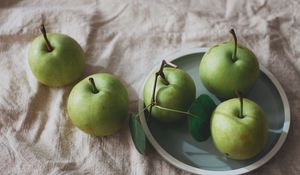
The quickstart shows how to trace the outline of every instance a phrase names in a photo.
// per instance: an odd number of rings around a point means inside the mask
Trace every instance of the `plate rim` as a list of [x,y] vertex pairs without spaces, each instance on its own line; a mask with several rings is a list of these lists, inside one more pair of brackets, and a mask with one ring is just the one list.
[[[251,164],[244,167],[232,170],[220,171],[207,170],[199,168],[194,167],[186,164],[178,160],[171,155],[165,150],[163,149],[152,135],[148,127],[145,117],[143,110],[144,106],[143,97],[143,89],[146,81],[152,72],[159,67],[158,65],[153,68],[147,76],[144,81],[139,91],[138,112],[139,110],[141,124],[149,141],[157,152],[168,162],[174,166],[178,168],[188,172],[197,174],[216,175],[226,174],[230,175],[241,174],[247,173],[260,167],[266,163],[273,157],[274,157],[279,150],[283,145],[287,137],[289,131],[291,119],[290,114],[290,107],[287,96],[283,88],[279,82],[271,72],[266,69],[263,65],[259,64],[260,69],[271,81],[277,89],[281,98],[283,105],[285,118],[284,116],[284,124],[282,128],[282,133],[279,138],[274,147],[263,157],[259,160]],[[168,61],[172,61],[177,59],[186,55],[195,54],[205,52],[209,49],[206,47],[201,47],[199,48],[194,48],[177,50],[168,54],[164,58]]]

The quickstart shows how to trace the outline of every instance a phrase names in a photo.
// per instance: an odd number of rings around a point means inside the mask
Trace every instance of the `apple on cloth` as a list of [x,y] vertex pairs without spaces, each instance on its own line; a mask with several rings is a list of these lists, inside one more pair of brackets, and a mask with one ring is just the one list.
[[44,25],[41,25],[41,29],[42,35],[41,35],[34,39],[30,47],[28,59],[31,70],[39,82],[48,86],[54,87],[58,87],[66,85],[71,83],[80,78],[84,70],[85,64],[84,60],[85,57],[84,52],[80,45],[73,39],[67,35],[56,33],[46,33]]
[[248,99],[242,98],[240,95],[240,98],[234,98],[223,102],[217,106],[212,115],[211,120],[211,133],[214,144],[219,151],[224,154],[229,158],[239,160],[243,160],[251,158],[255,156],[260,152],[261,152],[265,145],[267,140],[267,120],[264,113],[262,109],[259,105],[252,101]]
[[182,70],[175,67],[164,67],[165,60],[163,60],[161,67],[159,71],[150,75],[145,84],[143,93],[145,106],[150,106],[154,101],[155,105],[151,108],[151,116],[160,121],[167,122],[172,122],[184,117],[184,114],[169,110],[159,109],[161,107],[179,111],[186,111],[189,109],[195,98],[196,92],[196,87],[194,82],[190,75]]
[[227,99],[235,97],[235,93],[237,90],[244,94],[246,94],[254,85],[259,75],[259,65],[257,59],[255,55],[252,51],[245,47],[237,43],[237,39],[235,33],[232,28],[230,32],[231,32],[234,38],[234,42],[230,41],[221,43],[214,46],[209,49],[205,54],[200,62],[199,71],[200,78],[205,86],[210,92],[219,97]]
[[70,118],[73,124],[81,130],[89,134],[96,136],[104,136],[111,135],[119,130],[122,126],[128,114],[129,105],[128,103],[129,99],[127,90],[120,80],[115,76],[110,74],[104,73],[99,73],[97,74],[93,74],[82,80],[73,87],[68,98],[67,106],[67,110]]

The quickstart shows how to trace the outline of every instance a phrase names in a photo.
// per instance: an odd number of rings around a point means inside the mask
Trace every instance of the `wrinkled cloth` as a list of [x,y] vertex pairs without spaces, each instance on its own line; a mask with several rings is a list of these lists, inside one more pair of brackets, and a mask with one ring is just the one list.
[[136,150],[132,142],[128,127],[126,123],[119,132],[111,136],[101,138],[89,136],[73,126],[67,114],[66,104],[69,93],[75,83],[61,88],[49,88],[37,82],[28,65],[28,51],[31,41],[40,34],[39,27],[43,21],[48,31],[62,33],[69,35],[79,42],[86,54],[86,68],[82,78],[94,73],[103,72],[111,73],[119,77],[124,83],[128,89],[130,100],[130,112],[137,112],[138,95],[142,87],[142,83],[151,69],[160,63],[164,55],[182,49],[198,47],[209,47],[221,41],[232,39],[228,31],[233,27],[236,31],[239,42],[248,47],[257,55],[259,62],[272,72],[282,85],[288,97],[291,109],[291,127],[286,142],[275,157],[262,167],[248,174],[296,175],[300,173],[300,103],[300,3],[296,0],[277,1],[255,0],[251,1],[239,0],[229,0],[225,1],[213,0],[187,0],[183,1],[175,0],[159,0],[155,1],[137,0],[118,0],[112,1],[106,0],[67,0],[63,1],[55,0],[1,0],[0,5],[0,174],[135,174],[139,175],[148,174],[190,174],[171,165],[154,151],[146,156],[140,155]]

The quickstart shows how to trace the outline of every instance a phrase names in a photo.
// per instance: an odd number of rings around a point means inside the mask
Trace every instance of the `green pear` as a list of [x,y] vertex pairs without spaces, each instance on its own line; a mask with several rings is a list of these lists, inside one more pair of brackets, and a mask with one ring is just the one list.
[[84,52],[80,45],[73,39],[67,35],[56,33],[47,33],[43,25],[42,24],[41,30],[43,34],[34,39],[30,47],[29,52],[29,65],[33,73],[39,82],[48,86],[54,87],[58,87],[66,85],[71,83],[80,78],[84,70],[85,65],[84,60],[85,57]]

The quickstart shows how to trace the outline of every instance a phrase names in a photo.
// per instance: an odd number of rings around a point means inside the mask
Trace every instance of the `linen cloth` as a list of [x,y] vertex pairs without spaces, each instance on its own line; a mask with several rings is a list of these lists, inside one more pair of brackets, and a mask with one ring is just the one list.
[[99,138],[86,135],[73,126],[67,114],[66,105],[68,94],[76,82],[68,86],[60,88],[50,88],[38,83],[30,70],[27,59],[28,51],[31,41],[40,34],[39,29],[40,24],[44,21],[47,31],[62,33],[69,35],[79,42],[86,54],[86,69],[82,78],[94,73],[103,72],[111,73],[119,77],[125,84],[128,89],[130,98],[130,112],[137,112],[138,95],[144,80],[151,69],[160,63],[164,55],[177,50],[196,47],[209,47],[219,42],[232,39],[228,31],[233,27],[236,31],[239,42],[248,47],[257,55],[259,62],[272,72],[282,85],[288,97],[291,108],[291,127],[287,140],[276,156],[265,165],[249,174],[266,174],[287,175],[300,174],[300,72],[300,2],[296,0],[275,1],[257,0],[248,1],[240,0],[228,0],[224,1],[214,0],[207,1],[203,0],[159,0],[155,1],[137,0],[67,0],[63,1],[55,0],[1,0],[0,5],[0,174],[135,174],[139,175],[148,174],[190,174],[172,166],[155,152],[145,156],[139,154],[132,143],[127,123],[120,131],[112,136]]

